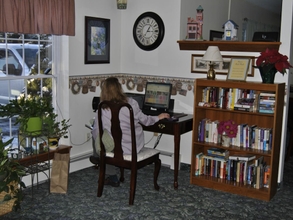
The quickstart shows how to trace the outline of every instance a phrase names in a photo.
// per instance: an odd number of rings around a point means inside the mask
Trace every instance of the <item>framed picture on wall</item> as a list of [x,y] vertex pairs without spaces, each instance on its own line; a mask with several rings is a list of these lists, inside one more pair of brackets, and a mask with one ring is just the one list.
[[110,63],[110,19],[91,17],[87,17],[86,15],[85,20],[85,55],[84,59],[85,64],[93,64],[106,63]]
[[[214,69],[215,69],[217,75],[227,75],[228,73],[232,57],[233,58],[237,58],[241,59],[242,58],[248,58],[251,60],[248,70],[247,76],[249,77],[253,77],[254,75],[254,70],[253,65],[255,65],[255,57],[249,56],[232,56],[234,57],[228,56],[222,56],[223,60],[223,62],[218,62],[214,65]],[[194,73],[201,73],[206,74],[209,68],[209,66],[207,62],[202,60],[203,55],[198,55],[192,54],[191,59],[191,72]]]

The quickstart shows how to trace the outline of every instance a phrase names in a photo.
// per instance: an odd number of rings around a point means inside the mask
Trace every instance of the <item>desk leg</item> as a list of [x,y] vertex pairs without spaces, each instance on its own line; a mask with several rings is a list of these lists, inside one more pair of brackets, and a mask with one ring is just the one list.
[[177,189],[178,189],[178,178],[179,162],[180,146],[180,139],[179,126],[174,126],[174,188]]

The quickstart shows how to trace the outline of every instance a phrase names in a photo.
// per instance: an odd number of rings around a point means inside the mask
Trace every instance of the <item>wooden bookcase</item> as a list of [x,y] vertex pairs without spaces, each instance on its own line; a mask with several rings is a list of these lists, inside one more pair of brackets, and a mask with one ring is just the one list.
[[[282,126],[283,108],[284,103],[285,83],[273,84],[268,84],[249,82],[241,82],[221,80],[196,79],[194,85],[194,116],[193,125],[191,165],[190,183],[201,186],[245,196],[262,200],[268,201],[276,194],[278,185],[277,183],[279,162],[280,146]],[[230,181],[204,175],[196,176],[195,173],[195,159],[197,154],[201,152],[207,155],[207,149],[211,148],[215,147],[229,150],[229,155],[242,154],[247,154],[256,155],[256,158],[263,156],[265,163],[271,166],[269,188],[256,189],[249,185],[245,185]],[[200,121],[204,118],[208,118],[212,120],[220,120],[218,121],[233,119],[237,124],[244,123],[251,125],[256,124],[257,126],[269,128],[273,128],[272,137],[272,150],[268,151],[249,149],[234,146],[224,147],[220,144],[216,144],[201,142],[198,141],[198,128]],[[212,87],[249,89],[258,92],[274,92],[276,97],[275,102],[275,112],[272,114],[263,114],[256,112],[235,111],[227,109],[208,107],[201,107],[197,105],[202,99],[202,90],[207,87]]]

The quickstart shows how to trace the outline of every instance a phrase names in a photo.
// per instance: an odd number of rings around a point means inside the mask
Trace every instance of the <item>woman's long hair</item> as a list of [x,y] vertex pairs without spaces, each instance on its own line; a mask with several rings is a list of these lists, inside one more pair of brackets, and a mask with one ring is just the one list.
[[103,82],[102,87],[101,93],[100,97],[101,101],[108,101],[123,102],[127,102],[127,96],[125,95],[121,85],[116,77],[109,77]]

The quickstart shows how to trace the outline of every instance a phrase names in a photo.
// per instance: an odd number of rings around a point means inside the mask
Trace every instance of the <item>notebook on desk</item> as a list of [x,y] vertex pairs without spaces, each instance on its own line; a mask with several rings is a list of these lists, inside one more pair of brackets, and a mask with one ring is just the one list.
[[181,113],[177,113],[173,112],[174,103],[171,102],[171,98],[172,84],[168,83],[152,82],[147,82],[145,90],[144,99],[142,108],[142,112],[147,115],[158,115],[162,113],[169,113],[171,117],[177,117],[177,118],[185,116],[187,114]]

